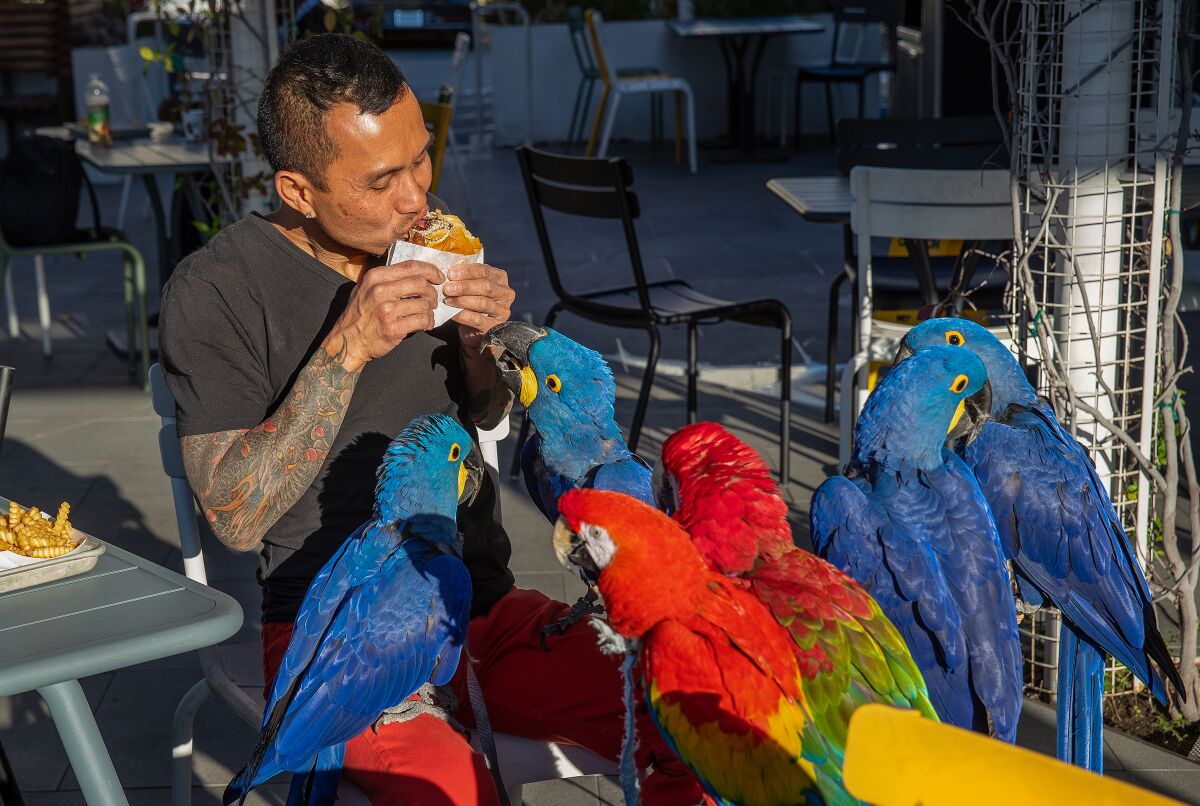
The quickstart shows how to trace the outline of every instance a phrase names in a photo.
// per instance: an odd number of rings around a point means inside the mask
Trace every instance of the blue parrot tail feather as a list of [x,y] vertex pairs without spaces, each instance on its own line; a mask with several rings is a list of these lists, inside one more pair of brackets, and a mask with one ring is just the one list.
[[1105,662],[1105,653],[1064,621],[1061,625],[1058,662],[1057,699],[1057,754],[1059,759],[1099,774],[1103,773],[1103,693]]

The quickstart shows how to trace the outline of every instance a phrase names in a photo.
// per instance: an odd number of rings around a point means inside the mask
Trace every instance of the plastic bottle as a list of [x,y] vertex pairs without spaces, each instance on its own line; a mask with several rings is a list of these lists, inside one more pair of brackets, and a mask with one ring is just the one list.
[[112,145],[110,122],[110,99],[108,86],[100,79],[98,74],[92,73],[85,87],[86,126],[89,143],[103,145]]

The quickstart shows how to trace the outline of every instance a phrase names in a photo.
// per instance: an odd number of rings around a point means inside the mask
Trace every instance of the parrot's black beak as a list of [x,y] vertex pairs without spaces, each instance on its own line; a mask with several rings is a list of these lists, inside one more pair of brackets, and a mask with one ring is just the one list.
[[584,540],[577,534],[571,530],[565,518],[560,516],[555,525],[553,536],[553,543],[557,559],[564,567],[581,569],[586,579],[595,580],[599,578],[600,570],[592,557]]
[[893,361],[893,365],[898,365],[908,358],[915,354],[915,352],[909,344],[906,337],[902,339]]
[[[529,354],[532,344],[548,334],[547,329],[518,320],[503,323],[491,329],[484,337],[482,343],[483,349],[491,354],[499,369],[504,382],[514,394],[520,396],[522,391],[522,383],[529,365]],[[498,348],[499,355],[494,351],[488,351],[489,347]]]
[[948,435],[948,442],[953,445],[966,445],[973,441],[980,433],[990,417],[992,398],[992,393],[990,382],[985,380],[981,389],[963,401],[964,408],[962,416]]
[[487,471],[479,447],[474,444],[470,452],[463,462],[462,466],[463,478],[460,491],[459,500],[460,504],[471,505],[481,489],[483,478]]

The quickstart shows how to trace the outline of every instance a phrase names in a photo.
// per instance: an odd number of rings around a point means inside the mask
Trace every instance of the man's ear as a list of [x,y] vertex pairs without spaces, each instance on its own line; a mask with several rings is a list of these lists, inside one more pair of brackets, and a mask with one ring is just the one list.
[[314,218],[317,212],[314,206],[315,197],[314,188],[307,177],[296,171],[283,170],[275,173],[275,186],[280,199],[287,205],[307,218]]

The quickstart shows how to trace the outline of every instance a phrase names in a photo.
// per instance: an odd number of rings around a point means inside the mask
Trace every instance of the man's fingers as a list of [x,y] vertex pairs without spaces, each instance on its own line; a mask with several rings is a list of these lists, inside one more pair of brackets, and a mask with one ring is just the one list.
[[489,279],[497,286],[508,286],[508,278],[506,272],[486,264],[476,263],[455,264],[447,273],[449,280],[466,280]]
[[364,281],[373,284],[388,284],[408,278],[421,278],[432,284],[441,284],[445,278],[439,269],[432,264],[421,261],[411,260],[396,264],[374,267],[366,273]]
[[447,302],[465,310],[493,316],[499,315],[502,311],[502,305],[490,297],[470,295],[471,296],[447,296]]
[[437,300],[437,294],[435,286],[422,277],[405,277],[405,278],[374,285],[367,292],[376,305],[392,301],[410,298],[422,298],[428,300],[431,305],[436,306]]
[[398,341],[415,332],[432,329],[434,325],[434,319],[432,310],[425,309],[408,315],[402,315],[391,317],[383,326],[382,331],[384,337],[390,340]]

